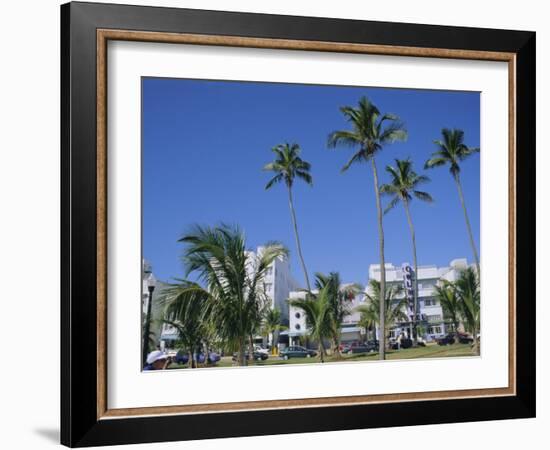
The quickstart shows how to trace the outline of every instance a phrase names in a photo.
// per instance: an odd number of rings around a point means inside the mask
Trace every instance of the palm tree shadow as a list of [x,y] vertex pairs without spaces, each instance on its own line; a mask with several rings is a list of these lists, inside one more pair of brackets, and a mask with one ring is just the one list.
[[38,435],[49,441],[53,442],[57,444],[60,442],[60,433],[59,429],[55,428],[38,428],[40,429],[35,429],[34,432]]

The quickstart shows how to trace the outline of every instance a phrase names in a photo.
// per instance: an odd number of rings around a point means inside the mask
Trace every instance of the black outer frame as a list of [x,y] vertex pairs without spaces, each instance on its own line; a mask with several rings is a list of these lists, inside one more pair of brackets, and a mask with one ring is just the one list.
[[[535,77],[535,32],[317,18],[74,2],[61,6],[61,430],[61,444],[73,447],[306,432],[535,417]],[[516,370],[517,396],[427,401],[221,413],[143,417],[97,420],[97,342],[96,319],[97,313],[96,180],[96,32],[98,28],[288,39],[505,52],[516,53],[516,106],[517,278],[516,292],[517,340]],[[276,431],[266,430],[264,423],[277,423]]]

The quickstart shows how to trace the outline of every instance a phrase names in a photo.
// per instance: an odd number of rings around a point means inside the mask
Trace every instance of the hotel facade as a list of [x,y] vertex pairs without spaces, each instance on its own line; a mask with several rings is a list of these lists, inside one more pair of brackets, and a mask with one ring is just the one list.
[[[436,297],[435,287],[443,280],[456,281],[462,271],[468,267],[467,259],[454,259],[448,266],[440,267],[434,265],[418,266],[418,324],[423,332],[422,337],[429,342],[450,332],[449,323],[445,321],[443,309]],[[366,330],[359,326],[360,314],[354,310],[368,299],[365,294],[372,294],[368,282],[367,288],[358,294],[350,302],[348,306],[350,313],[344,320],[341,331],[341,341],[346,342],[366,339]],[[407,283],[409,283],[408,289],[403,289],[401,295],[395,299],[402,299],[406,296],[412,297],[414,286],[414,274],[409,263],[404,263],[400,267],[386,262],[385,266],[387,286],[399,286],[404,288]],[[289,345],[298,344],[299,338],[307,335],[307,319],[302,309],[290,306],[289,311],[289,329],[286,333],[289,337]],[[410,333],[413,316],[412,311],[408,308],[404,312],[409,318],[407,322],[397,323],[390,329],[389,334],[390,339],[397,339],[400,335],[408,337]],[[371,264],[369,268],[369,280],[380,281],[380,264]],[[289,299],[305,298],[304,291],[294,291],[289,293]],[[379,330],[376,328],[376,335],[379,336]]]

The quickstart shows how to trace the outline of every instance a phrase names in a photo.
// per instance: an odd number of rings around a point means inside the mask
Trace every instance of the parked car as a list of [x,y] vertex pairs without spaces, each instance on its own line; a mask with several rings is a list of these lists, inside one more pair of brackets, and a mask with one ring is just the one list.
[[[268,359],[269,355],[266,353],[261,352],[257,351],[253,351],[253,359],[258,361],[262,361]],[[232,357],[232,361],[237,361],[238,357],[238,353],[236,352],[235,352]],[[250,355],[247,351],[246,355],[246,359],[250,360]]]
[[358,341],[352,341],[354,342],[344,344],[340,346],[340,351],[345,354],[350,353],[364,353],[369,351],[369,349],[365,348],[366,344],[362,342]]
[[465,333],[459,332],[457,334],[459,343],[464,344],[472,344],[473,342],[473,337],[470,335]]
[[287,347],[280,352],[280,356],[284,359],[287,360],[291,358],[308,358],[317,356],[317,352],[300,346],[291,346]]
[[437,338],[436,339],[437,344],[441,346],[450,345],[454,344],[455,342],[455,337],[454,333],[449,333],[443,337]]
[[401,337],[400,341],[396,340],[391,340],[390,343],[390,348],[393,350],[406,349],[412,347],[413,343],[412,339],[405,337]]
[[[179,350],[172,359],[178,364],[184,365],[189,362],[189,356],[188,352],[186,352]],[[214,364],[220,361],[221,357],[218,353],[210,352],[208,355],[208,363]],[[199,364],[204,364],[206,360],[205,354],[201,352],[202,353],[195,354],[195,359]]]
[[361,343],[356,343],[355,345],[351,345],[350,348],[349,353],[353,354],[368,353],[374,352],[378,351],[378,341],[367,341],[369,342]]
[[[221,357],[220,355],[214,352],[209,352],[208,355],[208,363],[214,364],[220,361]],[[205,354],[201,352],[196,356],[197,362],[202,364],[205,362],[206,358],[205,359]]]
[[369,352],[375,352],[379,350],[379,341],[375,340],[370,340],[372,341],[367,341],[366,344],[369,349]]
[[345,354],[349,352],[351,348],[351,343],[343,343],[339,345],[339,348],[340,352]]
[[262,353],[266,353],[264,354],[269,355],[269,349],[259,345],[255,345],[257,346],[254,346],[254,352]]
[[173,360],[178,364],[184,365],[188,363],[189,359],[189,354],[186,352],[179,350],[181,351],[178,351],[173,359]]

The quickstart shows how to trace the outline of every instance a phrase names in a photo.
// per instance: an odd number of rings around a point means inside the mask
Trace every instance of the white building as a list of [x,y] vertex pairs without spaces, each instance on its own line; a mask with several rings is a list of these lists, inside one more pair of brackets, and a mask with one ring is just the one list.
[[[289,297],[290,292],[299,289],[299,285],[294,279],[291,274],[289,258],[285,255],[281,255],[276,258],[267,269],[264,279],[264,290],[271,302],[270,308],[277,308],[281,311],[281,315],[283,322],[287,323],[289,318],[289,309],[287,301]],[[262,255],[265,247],[259,246],[255,252],[248,252],[251,261]]]
[[[456,281],[461,271],[468,267],[467,259],[454,259],[447,267],[427,266],[418,266],[418,294],[419,314],[422,319],[420,324],[425,325],[425,338],[429,341],[444,335],[448,332],[444,319],[442,308],[435,296],[435,287],[441,280]],[[343,342],[365,339],[366,330],[359,327],[360,313],[355,311],[356,307],[365,303],[366,299],[365,293],[371,294],[368,284],[366,290],[358,294],[350,301],[349,308],[351,312],[343,321],[341,340]],[[295,344],[298,338],[307,334],[306,318],[304,312],[298,308],[290,306],[289,317],[289,331],[284,333],[289,335],[289,345]],[[399,267],[386,262],[386,282],[388,286],[399,284],[402,288],[404,284],[404,268],[408,263]],[[396,338],[401,334],[410,335],[410,322],[396,324],[394,328],[390,330],[390,338]],[[369,279],[380,281],[380,264],[369,265]],[[289,294],[289,300],[305,298],[305,291],[294,291]],[[407,294],[403,293],[401,299]]]
[[[439,302],[435,297],[435,286],[439,284],[441,280],[456,281],[461,271],[468,267],[467,259],[454,259],[447,267],[438,267],[434,265],[426,266],[419,266],[417,275],[418,283],[418,306],[421,322],[425,327],[426,338],[428,341],[444,335],[451,330],[446,330],[446,326],[443,314],[443,310]],[[404,268],[411,265],[406,263],[399,267],[387,262],[385,267],[387,286],[399,284],[402,288],[404,284]],[[390,338],[396,338],[402,333],[407,336],[410,334],[410,322],[398,324],[390,331]],[[380,264],[374,264],[369,266],[369,279],[380,281]],[[414,281],[412,285],[414,289]],[[405,292],[401,297],[405,296]]]
[[[271,303],[270,308],[277,307],[281,312],[282,323],[288,323],[288,305],[287,301],[290,291],[297,290],[299,286],[292,276],[290,270],[289,258],[283,255],[276,258],[267,269],[264,279],[264,286],[265,292]],[[161,334],[161,339],[166,345],[170,346],[172,342],[178,339],[177,329],[167,324],[163,324]],[[247,256],[250,272],[252,272],[254,263],[257,257],[261,257],[265,247],[260,246],[254,251],[248,251]]]
[[[366,331],[357,325],[360,319],[360,313],[355,311],[356,307],[365,303],[365,292],[360,292],[352,299],[348,300],[347,308],[351,313],[343,319],[341,334],[341,342],[360,340]],[[289,308],[289,330],[282,333],[289,335],[289,345],[296,345],[299,338],[307,334],[307,326],[306,315],[301,309],[291,305]],[[289,293],[289,300],[305,299],[306,291],[294,291]],[[318,290],[313,290],[314,295],[318,293]]]

